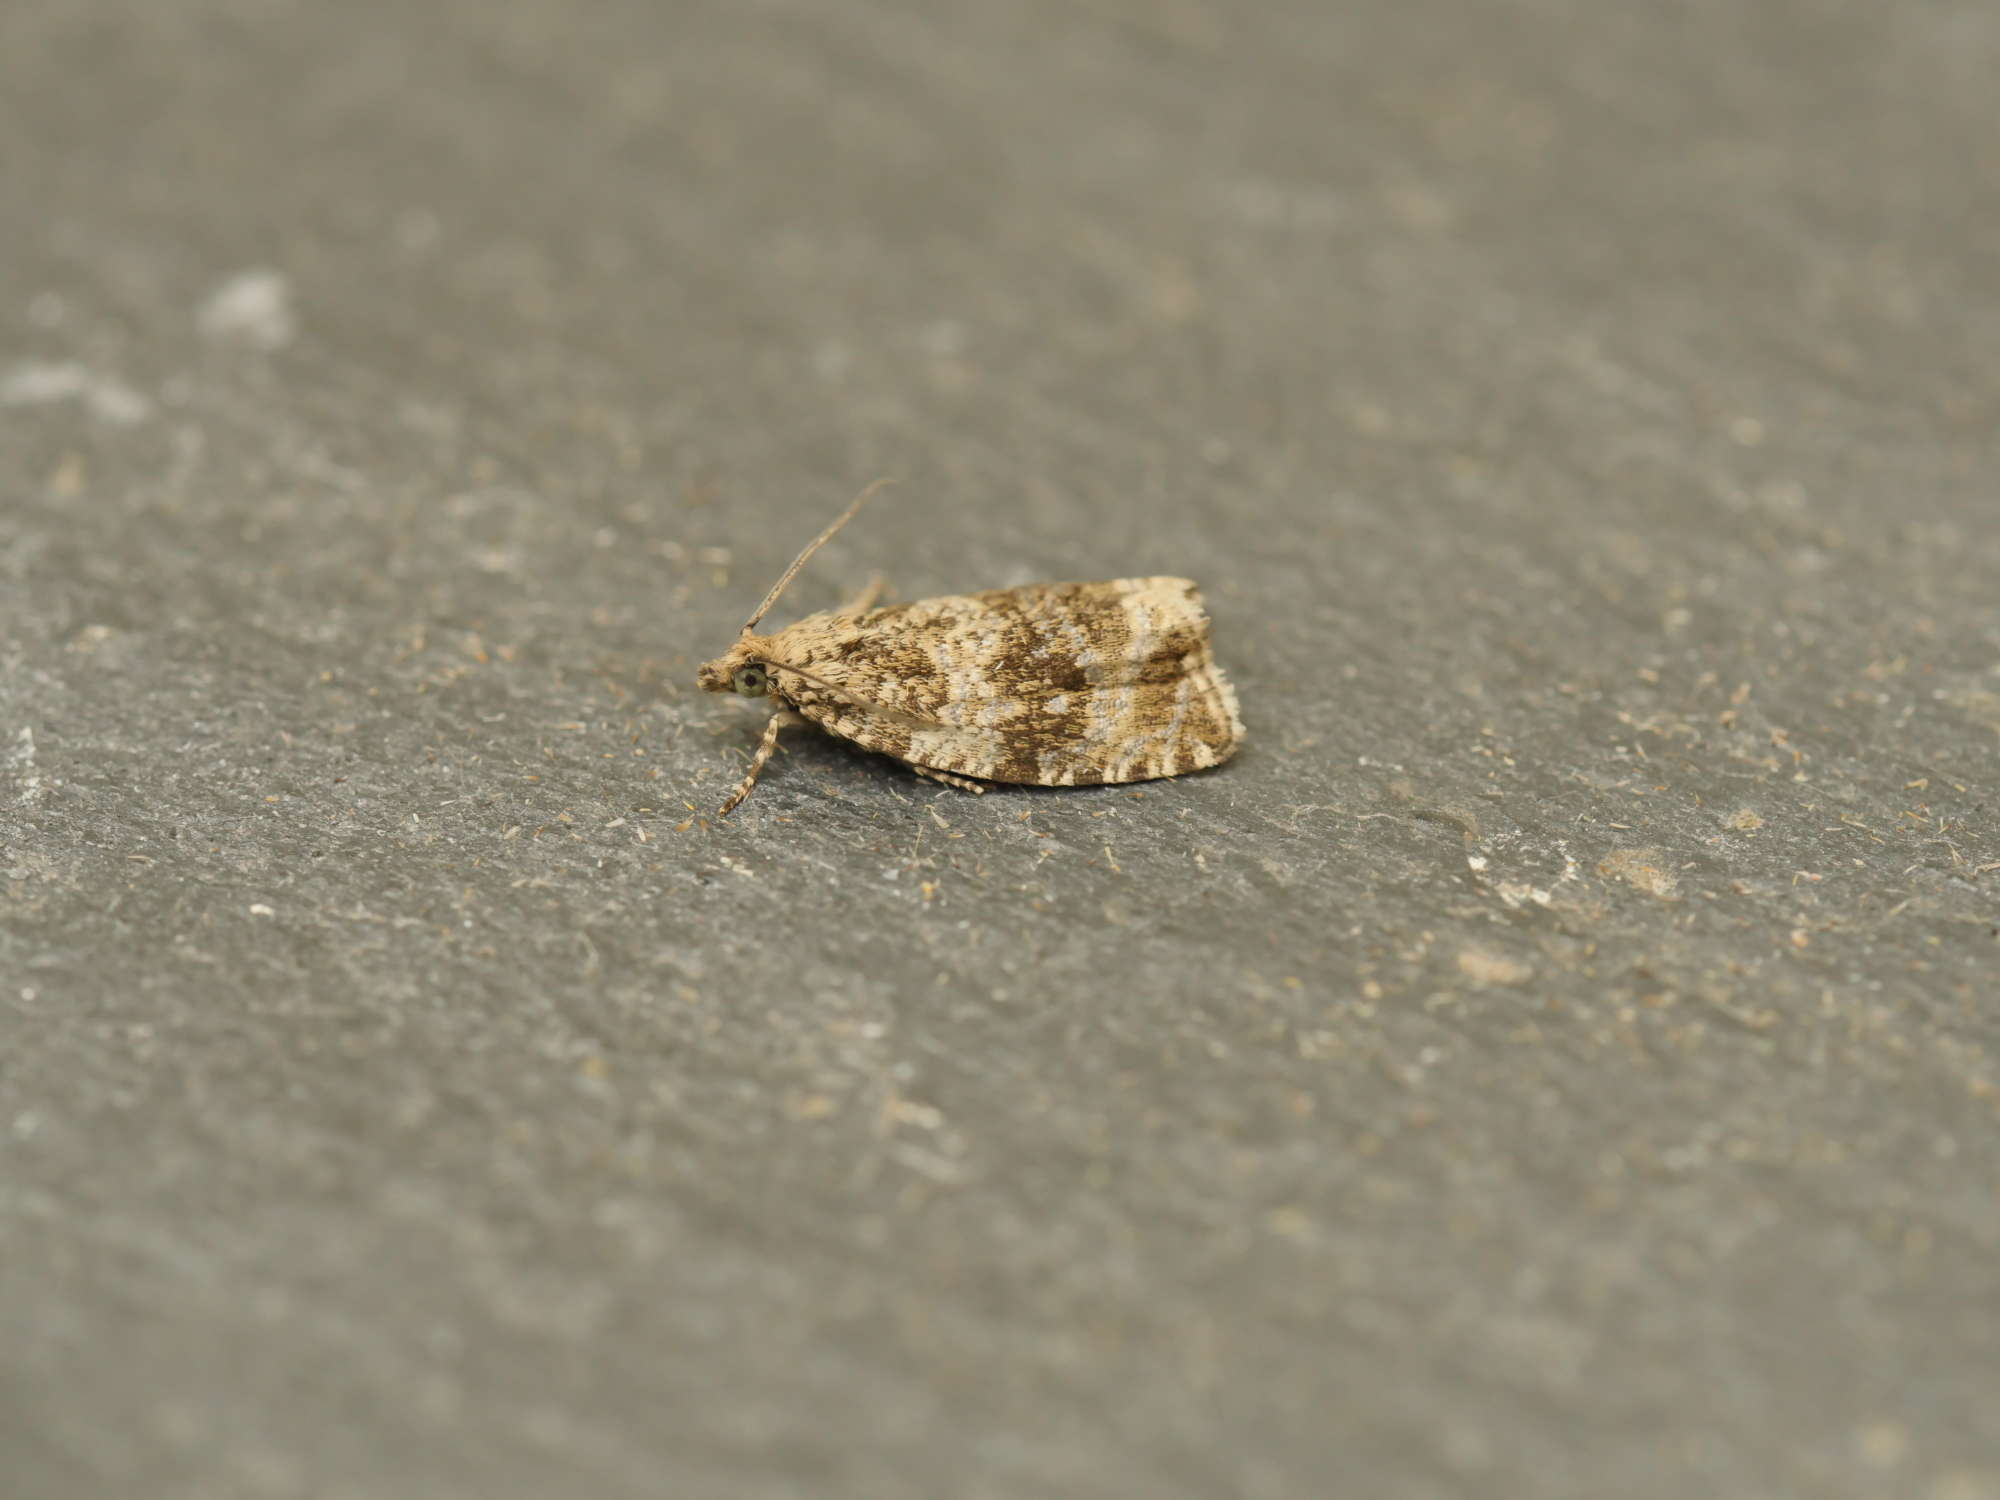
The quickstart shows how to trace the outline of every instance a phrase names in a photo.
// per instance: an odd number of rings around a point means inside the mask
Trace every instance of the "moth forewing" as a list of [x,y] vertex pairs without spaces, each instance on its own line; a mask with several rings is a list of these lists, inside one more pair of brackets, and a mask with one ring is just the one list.
[[832,731],[920,766],[993,781],[1046,785],[1100,784],[1158,778],[1218,764],[1236,749],[1243,732],[1233,692],[1212,659],[1207,618],[1194,584],[1175,577],[1034,586],[928,600],[877,612],[842,647],[838,668],[843,688],[907,716],[891,725],[836,699],[799,703],[800,712]]
[[[729,654],[703,666],[698,680],[705,689],[743,691],[743,672],[759,665],[776,708],[748,772],[723,812],[740,804],[775,747],[777,731],[793,712],[866,749],[890,755],[934,779],[980,791],[982,781],[1056,786],[1118,783],[1167,777],[1220,764],[1236,751],[1244,733],[1234,692],[1211,655],[1209,620],[1195,584],[1181,577],[1154,577],[1031,586],[814,615],[768,637],[746,632]],[[837,525],[803,552],[780,587]]]

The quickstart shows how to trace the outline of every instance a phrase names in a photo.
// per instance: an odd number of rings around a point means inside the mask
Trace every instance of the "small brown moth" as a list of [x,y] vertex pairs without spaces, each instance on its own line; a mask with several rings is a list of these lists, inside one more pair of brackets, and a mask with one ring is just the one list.
[[1120,783],[1172,776],[1217,765],[1232,756],[1244,734],[1234,691],[1211,656],[1208,618],[1194,583],[1174,576],[1034,585],[875,608],[879,582],[846,608],[809,616],[772,635],[754,630],[804,563],[881,487],[878,481],[802,551],[758,607],[729,651],[699,668],[700,688],[778,701],[745,777],[719,811],[725,817],[749,795],[787,723],[809,721],[868,749],[896,757],[924,777],[979,793],[988,781],[1052,786]]

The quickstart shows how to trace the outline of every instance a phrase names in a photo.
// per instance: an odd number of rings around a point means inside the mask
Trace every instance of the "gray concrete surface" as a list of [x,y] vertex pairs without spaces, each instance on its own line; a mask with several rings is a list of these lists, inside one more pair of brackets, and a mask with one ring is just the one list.
[[[1969,3],[1097,0],[633,3],[13,0],[0,33],[0,1486],[8,1497],[1373,1497],[2000,1496],[2000,1153],[1995,1146],[2000,336],[2000,14]],[[805,536],[876,475],[904,480],[814,564],[790,604],[824,608],[880,568],[904,597],[1054,578],[1187,570],[1206,584],[1252,737],[1224,772],[1141,789],[964,796],[803,733],[736,819],[711,818],[756,736],[756,713],[690,683]]]

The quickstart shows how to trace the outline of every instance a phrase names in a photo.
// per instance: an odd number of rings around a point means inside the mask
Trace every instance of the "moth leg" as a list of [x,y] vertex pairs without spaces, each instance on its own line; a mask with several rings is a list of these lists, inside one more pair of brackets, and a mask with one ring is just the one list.
[[983,795],[988,789],[985,783],[969,778],[919,765],[905,761],[906,765],[921,777],[964,790]]
[[762,770],[776,749],[780,729],[789,723],[797,722],[798,717],[789,711],[781,711],[771,716],[745,777],[719,810],[718,817],[726,817],[749,796]]
[[885,578],[879,571],[871,579],[860,595],[838,612],[842,614],[852,615],[865,613],[878,603],[885,589]]

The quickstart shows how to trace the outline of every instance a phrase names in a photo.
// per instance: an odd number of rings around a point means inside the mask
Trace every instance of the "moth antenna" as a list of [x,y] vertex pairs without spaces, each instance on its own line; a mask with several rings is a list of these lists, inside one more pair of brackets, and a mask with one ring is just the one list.
[[806,546],[769,592],[743,628],[744,633],[751,632],[774,604],[789,583],[818,549],[842,529],[872,496],[883,487],[894,482],[892,478],[885,477],[877,480],[864,489],[826,530]]

